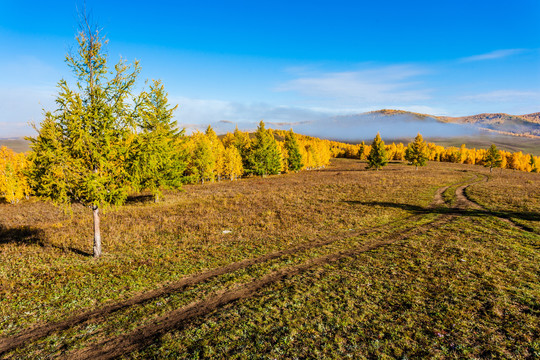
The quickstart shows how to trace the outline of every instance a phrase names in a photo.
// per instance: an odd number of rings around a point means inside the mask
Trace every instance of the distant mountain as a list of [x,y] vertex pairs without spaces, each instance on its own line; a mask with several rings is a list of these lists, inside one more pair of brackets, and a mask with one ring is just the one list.
[[[371,123],[385,128],[388,124],[397,125],[403,125],[403,129],[406,130],[412,126],[406,124],[417,123],[420,132],[436,132],[442,129],[441,136],[455,135],[455,132],[463,132],[472,135],[476,130],[493,132],[505,135],[520,136],[535,138],[540,138],[540,112],[523,115],[511,115],[503,113],[487,113],[475,115],[459,117],[438,116],[399,110],[382,109],[382,110],[373,111],[359,114],[335,117],[335,119],[347,123],[355,122],[359,124]],[[462,125],[461,130],[454,128],[453,129],[441,127],[436,125],[437,124],[453,124]],[[423,129],[429,123],[432,128]],[[446,133],[450,129],[452,134]]]
[[[503,113],[489,113],[459,117],[438,116],[399,110],[384,109],[375,111],[355,114],[328,117],[310,118],[295,118],[288,122],[266,119],[268,127],[287,130],[291,128],[298,133],[323,138],[351,142],[370,141],[379,131],[384,141],[393,140],[408,141],[420,133],[426,138],[437,139],[441,141],[445,139],[458,139],[467,138],[467,144],[474,138],[482,139],[481,143],[495,142],[503,144],[509,149],[513,141],[518,142],[517,136],[526,141],[528,150],[539,154],[540,148],[540,112],[523,115],[511,115]],[[257,124],[253,122],[245,122],[221,121],[212,125],[219,133],[232,132],[236,126],[245,131],[253,131]],[[0,139],[0,146],[7,146],[19,152],[29,151],[29,142],[22,139]]]
[[470,128],[461,124],[455,124],[441,121],[435,116],[399,110],[384,110],[355,114],[335,116],[317,120],[292,126],[295,132],[324,138],[354,142],[364,140],[372,139],[378,131],[384,139],[395,138],[414,138],[418,132],[425,136],[461,136],[473,133]]
[[538,123],[540,124],[540,112],[536,112],[538,113],[526,114],[528,115],[522,115],[521,117],[531,122]]
[[536,113],[523,115],[511,115],[503,113],[486,113],[476,115],[460,117],[438,117],[439,121],[460,124],[468,124],[478,129],[494,132],[507,135],[534,137],[540,137],[540,113]]

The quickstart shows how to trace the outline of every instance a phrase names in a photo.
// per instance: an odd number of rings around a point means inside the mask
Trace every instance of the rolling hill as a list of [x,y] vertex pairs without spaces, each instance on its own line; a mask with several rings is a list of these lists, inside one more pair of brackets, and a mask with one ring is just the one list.
[[459,124],[468,124],[481,130],[485,130],[510,135],[532,137],[536,137],[540,138],[540,113],[536,113],[523,115],[511,115],[503,113],[485,113],[471,116],[459,117],[438,117],[438,121]]

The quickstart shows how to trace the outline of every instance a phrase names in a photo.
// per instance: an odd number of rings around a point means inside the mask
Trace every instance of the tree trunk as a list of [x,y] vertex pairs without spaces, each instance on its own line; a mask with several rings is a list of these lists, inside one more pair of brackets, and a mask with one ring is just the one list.
[[98,206],[93,205],[95,206],[92,206],[93,213],[94,231],[94,239],[93,254],[94,258],[99,258],[101,255],[102,250],[101,248],[101,244],[100,225],[99,210]]
[[493,167],[490,167],[490,174],[492,171]]

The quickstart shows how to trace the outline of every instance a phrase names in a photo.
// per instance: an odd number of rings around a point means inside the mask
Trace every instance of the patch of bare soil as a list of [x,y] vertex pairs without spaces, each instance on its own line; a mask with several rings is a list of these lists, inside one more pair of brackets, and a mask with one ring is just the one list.
[[448,186],[438,188],[434,196],[434,198],[431,204],[431,207],[440,207],[445,205],[445,200],[444,202],[443,193],[450,187]]

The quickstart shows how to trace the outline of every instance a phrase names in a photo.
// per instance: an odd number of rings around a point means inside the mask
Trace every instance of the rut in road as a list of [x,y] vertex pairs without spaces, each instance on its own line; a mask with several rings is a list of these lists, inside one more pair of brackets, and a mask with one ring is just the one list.
[[[168,295],[180,292],[190,286],[195,286],[212,278],[230,273],[285,256],[332,244],[344,236],[334,237],[315,241],[265,255],[256,258],[243,260],[217,268],[188,276],[161,288],[136,295],[126,300],[110,304],[97,309],[73,316],[67,319],[34,327],[23,331],[13,336],[0,339],[0,355],[28,343],[50,335],[56,332],[66,330],[75,326],[93,322],[100,322],[105,320],[107,315],[136,305],[140,305]],[[378,232],[393,225],[397,226],[404,221],[417,221],[424,215],[415,215],[379,226],[367,229],[347,232],[343,234],[347,237],[363,236]]]
[[[334,234],[330,237],[283,250],[270,253],[257,258],[243,260],[224,266],[185,277],[173,283],[158,289],[145,292],[122,301],[106,305],[100,308],[82,313],[57,322],[40,325],[21,332],[13,336],[0,338],[0,355],[26,344],[60,331],[91,322],[99,322],[104,321],[106,316],[113,313],[136,305],[140,305],[159,298],[179,292],[190,286],[194,286],[217,276],[223,275],[285,256],[332,244],[344,236]],[[426,215],[414,215],[378,226],[360,230],[350,231],[343,235],[350,237],[369,235],[382,230],[393,230],[404,222],[417,221]],[[445,205],[442,195],[448,186],[438,188],[431,203],[430,208],[440,207]]]
[[[261,278],[239,286],[232,290],[219,292],[209,296],[205,299],[193,302],[185,307],[172,311],[154,320],[150,323],[140,327],[127,334],[116,337],[64,355],[64,359],[111,359],[149,346],[166,333],[174,329],[182,329],[194,319],[208,314],[230,303],[251,297],[257,293],[261,288],[286,278],[303,272],[317,266],[333,263],[347,257],[350,257],[386,246],[407,238],[448,223],[458,218],[458,214],[450,213],[441,216],[436,220],[424,225],[407,229],[399,233],[391,233],[381,240],[359,246],[351,250],[343,251],[311,259],[302,264],[275,271]],[[465,198],[464,189],[473,183],[469,183],[456,188],[456,209],[468,209],[476,205]],[[447,188],[437,190],[433,204],[436,205],[442,204],[442,194]]]
[[208,314],[230,303],[251,297],[257,293],[263,287],[318,266],[334,263],[342,259],[380,248],[447,223],[457,218],[457,215],[446,215],[432,222],[398,234],[394,233],[389,235],[382,240],[359,246],[353,249],[311,259],[304,263],[275,271],[259,279],[238,286],[232,290],[216,293],[203,300],[193,302],[185,307],[172,311],[154,320],[150,323],[140,327],[127,334],[116,337],[64,355],[63,359],[112,359],[120,356],[149,346],[166,333],[174,329],[182,329],[194,319]]
[[511,217],[500,214],[495,211],[492,211],[484,207],[471,199],[467,196],[466,191],[467,188],[475,183],[483,181],[488,181],[488,176],[481,174],[477,174],[483,178],[473,183],[464,184],[456,189],[456,206],[461,208],[465,208],[484,211],[485,213],[490,215],[520,230],[528,232],[537,233],[534,229],[525,225],[517,223],[511,219]]

